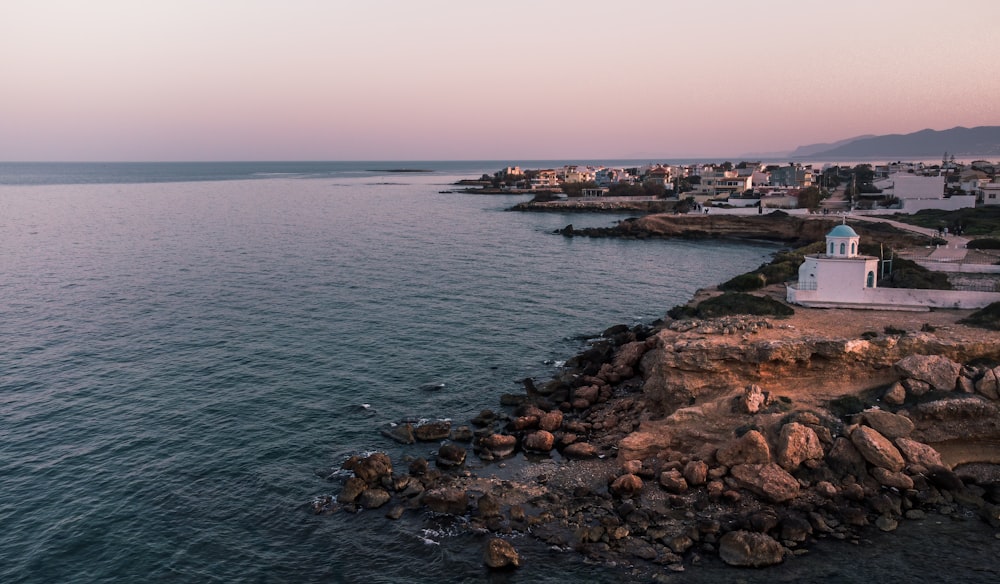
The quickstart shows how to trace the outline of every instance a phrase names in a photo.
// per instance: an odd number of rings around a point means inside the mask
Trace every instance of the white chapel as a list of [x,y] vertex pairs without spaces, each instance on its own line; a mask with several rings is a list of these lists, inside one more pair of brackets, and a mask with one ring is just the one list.
[[816,303],[854,303],[865,302],[870,295],[867,291],[877,286],[878,258],[859,254],[859,246],[860,236],[848,225],[842,224],[834,227],[826,236],[826,246],[825,253],[806,256],[799,269],[798,282],[794,288],[789,288],[788,299],[791,302],[806,300]]

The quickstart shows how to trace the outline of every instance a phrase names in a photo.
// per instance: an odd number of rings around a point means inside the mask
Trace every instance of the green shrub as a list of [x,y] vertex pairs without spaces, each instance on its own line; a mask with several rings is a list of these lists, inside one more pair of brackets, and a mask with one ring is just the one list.
[[995,302],[973,313],[964,319],[957,321],[961,324],[992,330],[1000,330],[1000,302]]
[[724,291],[743,292],[760,289],[768,283],[764,275],[757,272],[751,272],[737,276],[718,286],[719,289]]
[[798,261],[790,260],[771,262],[773,263],[760,267],[759,272],[763,276],[768,284],[781,283],[797,277],[798,269],[803,260],[800,258]]
[[697,313],[696,309],[687,305],[677,305],[670,309],[667,313],[668,316],[673,319],[678,320],[696,317]]
[[727,292],[721,295],[703,301],[696,308],[697,316],[704,318],[713,318],[731,315],[782,316],[789,316],[794,314],[794,310],[788,306],[770,297],[761,297],[739,292]]
[[987,238],[985,239],[976,239],[969,242],[966,247],[969,249],[1000,249],[1000,239]]

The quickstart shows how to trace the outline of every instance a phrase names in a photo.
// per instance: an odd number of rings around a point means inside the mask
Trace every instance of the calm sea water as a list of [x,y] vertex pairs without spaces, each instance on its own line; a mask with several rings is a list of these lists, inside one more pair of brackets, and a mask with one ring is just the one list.
[[[517,538],[528,565],[515,573],[490,576],[481,565],[481,537],[419,515],[392,522],[375,512],[316,517],[307,508],[315,497],[339,492],[339,481],[329,475],[350,455],[379,448],[398,456],[431,454],[431,446],[400,447],[378,435],[379,426],[408,417],[467,419],[483,408],[496,408],[500,393],[517,390],[522,377],[552,375],[553,364],[579,351],[583,339],[617,323],[650,322],[701,288],[757,266],[775,249],[771,246],[729,242],[573,240],[551,234],[566,224],[602,226],[622,216],[507,213],[522,198],[442,194],[448,184],[497,167],[438,163],[434,173],[390,173],[366,163],[236,165],[0,165],[0,476],[0,582],[391,582],[496,581],[507,582],[624,581],[626,575]],[[770,574],[800,579],[802,566],[829,574],[847,551]],[[746,573],[711,565],[685,576],[699,579],[744,578]]]

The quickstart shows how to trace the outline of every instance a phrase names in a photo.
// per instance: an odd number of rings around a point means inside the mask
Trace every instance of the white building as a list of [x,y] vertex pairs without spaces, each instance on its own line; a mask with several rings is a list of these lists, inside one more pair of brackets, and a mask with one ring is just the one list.
[[902,212],[910,214],[926,209],[954,210],[975,207],[975,195],[954,195],[947,198],[944,193],[945,182],[943,176],[930,177],[907,173],[893,173],[886,179],[873,183],[877,188],[881,189],[882,193],[866,196],[873,197],[880,197],[889,196],[897,198],[900,202]]
[[852,228],[844,224],[833,228],[826,236],[826,253],[807,256],[799,268],[798,281],[787,286],[786,297],[787,302],[815,308],[848,308],[923,311],[934,308],[977,309],[1000,300],[1000,293],[950,290],[933,290],[877,287],[878,272],[880,260],[872,256],[859,255],[858,250],[860,238]]
[[[799,279],[795,288],[789,288],[788,301],[795,302],[806,297],[813,301],[863,302],[865,288],[875,288],[879,259],[872,256],[859,255],[858,249],[860,237],[850,226],[843,224],[835,227],[826,235],[826,253],[807,256],[799,269]],[[798,296],[793,291],[804,293]]]

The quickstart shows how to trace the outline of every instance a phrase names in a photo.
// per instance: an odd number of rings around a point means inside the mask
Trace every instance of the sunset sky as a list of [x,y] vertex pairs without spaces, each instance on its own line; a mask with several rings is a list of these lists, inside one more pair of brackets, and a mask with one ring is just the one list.
[[133,160],[286,160],[585,159],[736,156],[744,153],[789,151],[799,145],[857,136],[1000,124],[1000,3],[996,0],[897,0],[619,1],[207,0],[2,0],[0,10],[0,160],[128,161]]

